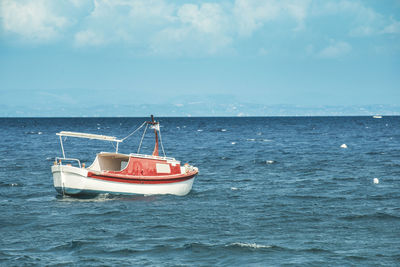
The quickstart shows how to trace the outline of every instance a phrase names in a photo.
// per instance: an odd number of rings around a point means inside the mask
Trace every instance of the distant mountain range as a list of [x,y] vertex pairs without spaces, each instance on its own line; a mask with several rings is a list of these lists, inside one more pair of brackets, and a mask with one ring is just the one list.
[[368,105],[346,106],[329,106],[325,105],[317,106],[285,105],[269,105],[246,103],[225,103],[221,104],[201,101],[197,102],[193,102],[172,104],[144,104],[122,105],[88,105],[78,106],[74,105],[70,106],[66,105],[55,107],[55,105],[31,107],[0,105],[0,117],[145,117],[151,114],[164,117],[171,116],[183,117],[192,116],[368,116],[377,114],[382,115],[400,115],[400,105]]

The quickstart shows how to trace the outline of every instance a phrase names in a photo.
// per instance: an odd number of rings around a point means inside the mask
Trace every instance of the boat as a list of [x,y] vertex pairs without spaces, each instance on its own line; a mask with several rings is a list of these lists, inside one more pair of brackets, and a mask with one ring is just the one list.
[[381,119],[382,117],[382,115],[374,115],[373,118],[377,119]]
[[[168,194],[182,196],[188,194],[191,190],[195,177],[198,173],[198,168],[185,163],[182,167],[181,162],[171,157],[166,157],[162,142],[159,122],[155,121],[153,115],[151,115],[151,121],[146,121],[138,128],[125,138],[119,139],[113,136],[109,136],[77,132],[63,131],[56,133],[60,139],[62,153],[62,157],[56,157],[53,165],[51,168],[54,186],[57,192],[63,195],[75,196],[84,195],[96,195],[104,193],[119,194],[132,194],[147,195]],[[69,137],[93,139],[112,142],[116,144],[116,150],[112,152],[101,152],[97,154],[92,164],[87,167],[78,158],[66,158],[64,148],[63,139]],[[145,128],[141,139],[137,153],[126,154],[118,153],[119,144],[143,127]],[[140,154],[141,145],[147,129],[149,127],[154,130],[155,138],[154,149],[152,155]],[[159,139],[161,146],[164,156],[159,156]]]

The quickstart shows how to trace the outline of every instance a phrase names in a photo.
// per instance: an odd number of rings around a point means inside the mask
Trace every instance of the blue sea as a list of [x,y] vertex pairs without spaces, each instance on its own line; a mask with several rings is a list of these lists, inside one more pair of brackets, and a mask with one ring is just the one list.
[[[0,124],[0,266],[291,266],[330,266],[334,265],[377,266],[400,266],[400,117],[384,117],[380,120],[369,117],[253,117],[231,118],[159,118],[165,154],[198,167],[200,172],[196,178],[191,192],[184,197],[166,195],[152,196],[120,196],[105,194],[90,198],[76,198],[58,195],[53,187],[51,167],[56,156],[62,156],[57,132],[64,130],[125,137],[148,118],[1,118]],[[113,143],[67,137],[64,143],[66,156],[79,158],[88,165],[99,151],[114,151]],[[138,132],[120,144],[120,153],[136,152],[142,134]],[[150,131],[144,140],[142,153],[151,153],[155,138]]]

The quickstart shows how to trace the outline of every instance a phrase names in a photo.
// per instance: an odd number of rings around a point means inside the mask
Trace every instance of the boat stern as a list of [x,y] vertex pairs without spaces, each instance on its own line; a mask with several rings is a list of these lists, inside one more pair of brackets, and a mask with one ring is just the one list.
[[53,184],[57,192],[61,194],[66,194],[75,195],[81,193],[85,188],[85,179],[87,176],[88,171],[86,169],[68,165],[57,164],[52,166],[51,169],[53,176]]

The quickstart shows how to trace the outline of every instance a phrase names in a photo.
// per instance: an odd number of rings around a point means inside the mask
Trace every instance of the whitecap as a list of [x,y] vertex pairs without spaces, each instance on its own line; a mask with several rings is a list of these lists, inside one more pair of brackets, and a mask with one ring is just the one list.
[[107,193],[103,194],[99,194],[99,195],[92,198],[80,198],[72,197],[67,195],[63,196],[58,196],[56,200],[58,201],[67,202],[104,202],[114,200],[108,195],[110,194]]
[[232,145],[235,145],[237,143],[235,142],[231,142]]
[[238,188],[236,187],[231,187],[232,192],[233,191],[238,190]]
[[4,183],[0,182],[0,186],[9,187],[18,187],[22,186],[22,184],[14,183]]
[[272,164],[276,161],[271,160],[267,160],[266,163],[267,164]]
[[43,133],[39,131],[38,134],[39,135],[41,135]]
[[236,246],[252,248],[256,249],[263,248],[270,248],[273,246],[267,245],[262,245],[254,243],[248,243],[234,242],[236,243],[232,243],[231,245]]
[[272,140],[267,139],[263,139],[264,142],[272,142]]
[[221,132],[226,132],[228,130],[224,129],[221,129]]
[[255,141],[255,139],[247,139],[247,141]]
[[204,131],[201,129],[196,130],[199,132],[200,132]]
[[343,144],[339,147],[344,148],[348,148],[346,144]]
[[379,179],[377,178],[373,178],[373,183],[375,184],[379,184]]

